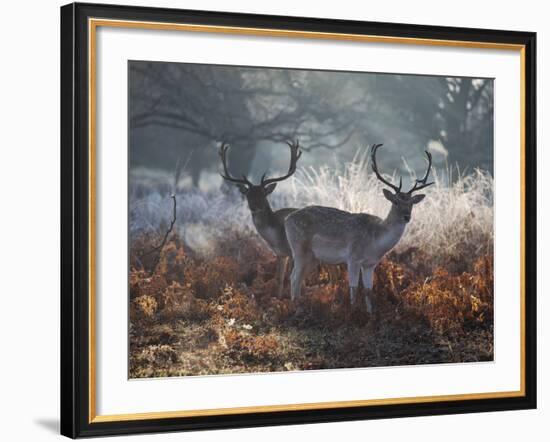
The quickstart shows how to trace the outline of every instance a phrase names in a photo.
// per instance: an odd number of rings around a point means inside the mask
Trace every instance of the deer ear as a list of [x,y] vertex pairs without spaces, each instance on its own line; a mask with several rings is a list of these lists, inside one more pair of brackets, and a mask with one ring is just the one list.
[[417,194],[419,195],[414,195],[411,199],[412,203],[415,204],[416,204],[422,201],[425,197],[425,195],[423,194]]
[[387,189],[383,189],[383,193],[386,199],[393,203],[395,202],[395,197],[393,193]]
[[274,183],[270,184],[264,188],[264,193],[266,196],[273,192],[276,187],[277,183]]
[[246,195],[248,191],[248,187],[242,184],[238,184],[237,186],[241,193],[245,195]]

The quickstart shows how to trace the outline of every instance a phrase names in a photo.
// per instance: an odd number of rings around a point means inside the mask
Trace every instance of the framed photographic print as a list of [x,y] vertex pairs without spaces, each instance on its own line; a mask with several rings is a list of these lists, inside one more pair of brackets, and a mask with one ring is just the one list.
[[536,318],[535,33],[86,4],[71,4],[61,8],[61,288],[61,433],[72,437],[288,424],[535,408],[536,404]]

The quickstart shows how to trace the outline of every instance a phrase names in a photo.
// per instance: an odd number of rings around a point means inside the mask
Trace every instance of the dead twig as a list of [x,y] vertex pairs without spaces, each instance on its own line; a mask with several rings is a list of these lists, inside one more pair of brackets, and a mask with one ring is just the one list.
[[172,193],[171,197],[173,202],[173,216],[171,221],[169,227],[165,233],[163,238],[160,244],[154,247],[150,250],[142,254],[141,257],[142,258],[156,252],[158,252],[157,258],[156,258],[152,273],[154,273],[159,262],[161,253],[166,243],[168,238],[174,227],[177,219],[177,208],[176,195]]
[[179,180],[182,171],[186,168],[192,154],[193,154],[193,150],[186,160],[185,164],[182,164],[181,157],[177,157],[176,165],[174,173],[173,192],[171,196],[173,203],[173,216],[169,226],[160,244],[154,247],[150,250],[141,254],[140,258],[142,258],[156,252],[158,252],[157,256],[154,262],[152,273],[154,273],[159,263],[162,251],[168,239],[168,238],[174,227],[177,219],[177,209],[176,194]]

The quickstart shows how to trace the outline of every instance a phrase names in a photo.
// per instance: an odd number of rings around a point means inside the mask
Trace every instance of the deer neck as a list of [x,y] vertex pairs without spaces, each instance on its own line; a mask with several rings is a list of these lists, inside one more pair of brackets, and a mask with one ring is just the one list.
[[387,249],[386,252],[392,248],[398,243],[402,236],[404,232],[407,223],[403,220],[397,209],[392,205],[390,210],[388,214],[382,223],[386,229],[386,233],[381,239],[381,248]]
[[263,203],[262,208],[251,211],[252,218],[255,225],[259,229],[270,224],[273,219],[274,215],[273,211],[267,199],[266,199],[264,205]]

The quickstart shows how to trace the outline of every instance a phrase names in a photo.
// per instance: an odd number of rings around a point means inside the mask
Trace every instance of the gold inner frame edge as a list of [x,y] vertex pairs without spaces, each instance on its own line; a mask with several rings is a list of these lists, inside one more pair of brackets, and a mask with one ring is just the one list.
[[[89,381],[88,422],[92,423],[207,416],[278,412],[283,411],[317,410],[333,408],[341,408],[451,401],[525,397],[525,312],[525,177],[525,109],[526,105],[525,74],[525,45],[500,43],[384,36],[256,28],[121,20],[88,18],[88,42],[89,146],[89,256]],[[95,282],[96,268],[96,82],[96,31],[99,26],[107,27],[178,31],[244,35],[336,40],[378,43],[419,45],[519,51],[520,57],[520,206],[521,214],[520,245],[520,390],[513,391],[391,398],[292,404],[251,406],[213,409],[200,409],[104,415],[96,415],[96,286]]]

